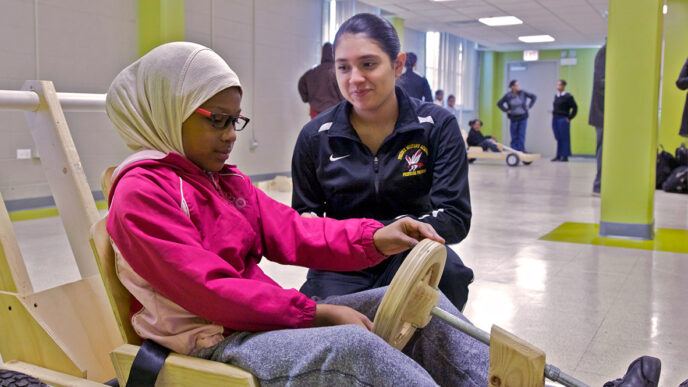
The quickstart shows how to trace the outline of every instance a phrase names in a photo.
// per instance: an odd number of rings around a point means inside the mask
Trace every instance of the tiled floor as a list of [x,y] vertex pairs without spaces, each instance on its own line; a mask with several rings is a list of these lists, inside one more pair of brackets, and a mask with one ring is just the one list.
[[[595,164],[587,160],[556,164],[542,160],[526,167],[510,168],[499,162],[479,161],[470,166],[470,181],[474,216],[470,234],[464,242],[453,247],[476,274],[465,313],[476,325],[488,331],[491,324],[498,324],[545,350],[548,362],[592,385],[600,386],[606,381],[623,375],[628,364],[639,355],[647,354],[659,357],[664,362],[660,386],[676,386],[688,377],[688,301],[688,255],[682,254],[544,241],[537,239],[565,221],[594,223],[599,221],[600,199],[589,195]],[[57,217],[43,220],[16,222],[14,226],[36,287],[43,289],[79,278]],[[655,200],[656,227],[688,229],[688,195],[667,194],[658,191]],[[305,269],[262,262],[264,270],[285,287],[298,287],[305,279]],[[278,200],[289,202],[290,193],[270,192]]]

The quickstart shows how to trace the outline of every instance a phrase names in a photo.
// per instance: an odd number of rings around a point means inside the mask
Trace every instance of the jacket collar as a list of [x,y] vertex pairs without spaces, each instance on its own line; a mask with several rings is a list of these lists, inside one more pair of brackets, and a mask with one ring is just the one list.
[[174,152],[166,153],[153,150],[144,150],[133,154],[126,158],[117,168],[113,174],[113,182],[108,200],[111,201],[117,184],[122,177],[130,170],[140,166],[164,166],[173,170],[178,174],[205,176],[216,180],[216,176],[231,173],[237,166],[225,164],[219,172],[209,172],[203,170],[187,158]]
[[[417,114],[417,111],[409,96],[400,87],[396,86],[395,91],[399,108],[399,115],[395,124],[393,134],[402,133],[415,130],[424,130]],[[333,114],[333,120],[328,130],[328,136],[335,137],[343,137],[357,141],[361,141],[350,122],[349,117],[353,108],[352,104],[345,100],[344,102],[337,106]]]

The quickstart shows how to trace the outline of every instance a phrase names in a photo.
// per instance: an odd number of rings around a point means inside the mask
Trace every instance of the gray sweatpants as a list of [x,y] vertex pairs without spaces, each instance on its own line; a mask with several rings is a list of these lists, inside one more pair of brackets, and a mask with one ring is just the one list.
[[[234,333],[216,346],[200,350],[195,356],[235,365],[252,373],[259,379],[261,386],[311,386],[318,385],[341,386],[433,386],[438,384],[444,386],[486,386],[489,365],[489,347],[444,323],[436,317],[425,328],[418,331],[402,351],[396,350],[374,334],[358,326],[350,325],[302,329],[289,329],[257,333],[245,332]],[[368,316],[372,320],[387,287],[345,295],[328,297],[320,303],[349,306]],[[466,319],[442,294],[439,306],[449,312]]]

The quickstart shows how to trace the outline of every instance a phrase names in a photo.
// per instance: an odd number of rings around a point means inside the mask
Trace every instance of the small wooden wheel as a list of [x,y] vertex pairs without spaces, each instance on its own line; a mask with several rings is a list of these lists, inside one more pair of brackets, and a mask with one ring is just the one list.
[[431,319],[431,310],[439,303],[439,293],[437,289],[444,267],[446,259],[446,246],[426,238],[413,248],[397,272],[383,298],[374,319],[373,333],[377,334],[393,347],[401,350],[411,338],[416,329],[425,327]]
[[506,160],[507,165],[511,166],[512,167],[517,166],[520,160],[519,155],[515,153],[511,153],[507,155]]

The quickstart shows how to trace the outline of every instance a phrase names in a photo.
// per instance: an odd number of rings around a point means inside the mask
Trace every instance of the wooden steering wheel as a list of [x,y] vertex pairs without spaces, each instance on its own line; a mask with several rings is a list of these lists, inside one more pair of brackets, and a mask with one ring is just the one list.
[[374,319],[373,333],[379,336],[392,346],[401,350],[411,338],[416,329],[425,327],[431,319],[431,311],[439,303],[439,293],[437,289],[444,267],[446,259],[446,246],[429,239],[424,239],[412,249],[397,272],[383,298]]

